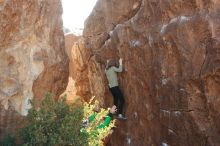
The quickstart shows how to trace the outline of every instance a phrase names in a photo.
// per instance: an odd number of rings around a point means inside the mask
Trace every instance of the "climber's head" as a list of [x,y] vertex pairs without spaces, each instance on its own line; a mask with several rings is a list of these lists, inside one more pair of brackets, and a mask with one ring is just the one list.
[[119,66],[119,64],[118,60],[112,59],[108,60],[107,61],[106,69],[108,70],[109,68],[114,66],[117,67]]

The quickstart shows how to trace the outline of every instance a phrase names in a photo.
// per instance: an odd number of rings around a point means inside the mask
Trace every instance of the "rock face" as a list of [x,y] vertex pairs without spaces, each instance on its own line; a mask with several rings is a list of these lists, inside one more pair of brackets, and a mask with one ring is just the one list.
[[[66,52],[67,52],[70,62],[69,63],[69,79],[67,88],[65,93],[66,93],[68,97],[67,100],[71,101],[72,102],[79,97],[82,97],[88,101],[91,97],[94,90],[92,90],[93,88],[89,83],[92,78],[97,76],[92,74],[91,75],[90,65],[92,70],[93,66],[94,68],[93,63],[96,63],[90,50],[85,47],[85,42],[84,38],[80,36],[76,36],[73,34],[66,34],[65,37]],[[99,84],[98,82],[94,82],[94,84]],[[93,72],[97,74],[97,71]],[[100,92],[103,93],[104,91]]]
[[[118,122],[118,127],[113,134],[111,139],[108,145],[115,146],[156,146],[160,145],[181,146],[215,146],[220,145],[220,117],[220,20],[220,2],[215,0],[184,0],[180,1],[158,0],[126,0],[122,1],[114,0],[99,0],[85,24],[85,28],[83,36],[84,40],[75,52],[75,59],[78,69],[71,74],[83,72],[83,80],[75,82],[80,89],[80,93],[88,96],[95,95],[107,106],[112,105],[112,98],[108,89],[104,70],[106,59],[123,57],[124,61],[124,65],[127,71],[119,75],[120,88],[122,89],[126,100],[125,110],[128,120],[124,122]],[[90,89],[84,88],[79,87],[87,87]]]
[[60,0],[49,0],[45,1],[39,0],[32,1],[28,0],[1,0],[0,3],[0,75],[0,101],[1,105],[0,118],[0,135],[2,136],[15,126],[16,120],[19,115],[26,115],[29,107],[28,100],[33,98],[33,97],[39,100],[48,92],[52,92],[57,96],[62,93],[66,86],[68,78],[68,58],[65,53],[64,39],[62,27],[62,21],[61,16],[62,12],[62,8]]
[[69,65],[69,75],[68,84],[65,93],[66,94],[68,98],[67,97],[68,102],[74,102],[78,95],[79,96],[84,96],[79,93],[80,91],[80,89],[78,89],[83,87],[81,86],[77,86],[76,82],[77,83],[79,83],[81,79],[83,73],[79,69],[83,68],[81,66],[79,61],[82,61],[78,58],[80,58],[82,53],[80,53],[80,50],[84,49],[83,45],[79,45],[84,41],[80,41],[81,39],[81,37],[79,36],[77,36],[71,33],[65,35],[65,48],[68,56],[70,60]]

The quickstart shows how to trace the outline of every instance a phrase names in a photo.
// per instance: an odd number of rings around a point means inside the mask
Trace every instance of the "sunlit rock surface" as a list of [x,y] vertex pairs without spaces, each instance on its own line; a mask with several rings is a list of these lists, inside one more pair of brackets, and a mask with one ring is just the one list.
[[80,87],[89,87],[89,89],[80,90],[80,94],[91,95],[97,95],[106,106],[112,105],[112,98],[108,88],[104,70],[106,59],[123,57],[126,71],[120,75],[120,86],[124,94],[126,100],[125,111],[128,121],[120,122],[114,132],[108,145],[111,146],[156,146],[160,145],[179,146],[215,146],[220,145],[220,82],[220,2],[215,0],[184,0],[180,1],[160,0],[125,0],[121,1],[115,0],[99,0],[85,24],[85,28],[83,36],[84,42],[81,42],[74,53],[74,64],[77,63],[77,70],[73,70],[75,74],[85,73],[80,78],[84,78],[83,82],[79,81],[74,82]]
[[70,60],[69,63],[69,73],[68,84],[64,93],[68,98],[68,101],[74,102],[76,98],[75,99],[76,95],[76,91],[75,82],[72,78],[73,62],[72,55],[74,55],[74,52],[72,52],[72,48],[74,44],[78,39],[80,38],[71,33],[69,33],[65,35],[65,49],[68,56]]
[[[83,97],[87,102],[92,96],[93,95],[102,95],[104,92],[105,88],[103,85],[103,87],[98,84],[103,84],[99,81],[103,81],[103,77],[99,77],[95,74],[99,71],[99,73],[102,73],[102,71],[95,59],[94,56],[90,50],[86,48],[86,46],[84,38],[80,36],[76,36],[73,34],[68,34],[66,35],[65,36],[65,40],[66,50],[68,55],[70,59],[69,68],[69,80],[67,88],[65,93],[67,94],[67,100],[71,102],[80,97]],[[95,78],[93,82],[95,83],[91,84],[90,85],[90,81],[94,78]],[[99,97],[100,101],[103,99]],[[97,89],[100,88],[101,87],[101,89]],[[95,71],[92,70],[94,69]]]
[[33,98],[33,97],[39,100],[49,91],[57,96],[63,92],[66,87],[68,76],[68,58],[65,53],[64,39],[62,27],[62,18],[61,20],[62,8],[60,0],[48,0],[44,1],[40,0],[36,0],[32,1],[28,0],[1,0],[0,3],[0,106],[1,104],[0,113],[0,137],[15,127],[17,115],[26,115],[29,107],[28,100]]

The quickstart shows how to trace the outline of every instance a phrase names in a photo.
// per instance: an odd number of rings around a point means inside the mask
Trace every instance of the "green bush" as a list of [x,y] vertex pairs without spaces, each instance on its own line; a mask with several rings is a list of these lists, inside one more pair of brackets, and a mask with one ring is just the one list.
[[[111,120],[111,121],[108,126],[107,126],[103,128],[98,128],[99,126],[103,124],[104,121],[103,120],[106,116],[108,114],[108,110],[102,108],[98,110],[100,112],[96,112],[96,115],[94,121],[93,120],[85,130],[88,135],[88,145],[91,146],[103,146],[104,143],[103,142],[108,135],[112,133],[111,129],[114,127],[115,127],[115,120]],[[87,103],[85,102],[83,106],[84,112],[84,119],[85,119],[92,116],[95,108],[97,111],[97,107],[99,107],[99,102],[96,100],[93,99],[96,97],[94,97],[89,101],[91,102]]]
[[114,127],[114,121],[112,121],[108,127],[101,129],[97,129],[97,127],[102,121],[103,117],[107,114],[108,110],[102,109],[97,115],[95,119],[88,128],[82,128],[82,121],[90,116],[93,112],[94,107],[99,103],[96,100],[94,106],[91,102],[78,105],[69,105],[65,104],[65,97],[57,102],[54,101],[51,94],[47,94],[38,107],[34,106],[34,102],[32,102],[32,107],[29,111],[28,115],[25,119],[25,126],[19,132],[19,136],[23,145],[26,146],[36,146],[34,145],[41,146],[99,146],[103,145],[102,140],[111,132],[111,128]]
[[8,134],[0,141],[0,146],[15,146],[16,142],[15,137],[12,136]]
[[25,127],[20,130],[19,135],[22,141],[23,145],[32,146],[30,145],[45,146],[63,145],[82,146],[86,146],[88,142],[88,133],[80,133],[81,126],[81,122],[83,118],[83,106],[68,106],[64,101],[65,97],[57,102],[54,101],[51,94],[47,94],[45,98],[42,101],[39,107],[35,107],[33,102],[32,107],[29,112],[26,118],[27,123]]

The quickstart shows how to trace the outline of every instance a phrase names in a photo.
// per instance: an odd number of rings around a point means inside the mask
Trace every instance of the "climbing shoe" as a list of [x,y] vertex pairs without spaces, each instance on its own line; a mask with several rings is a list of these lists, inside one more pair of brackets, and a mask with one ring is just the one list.
[[126,120],[128,119],[121,114],[118,114],[116,118],[122,120]]

